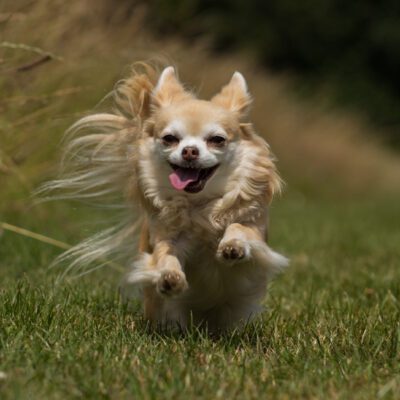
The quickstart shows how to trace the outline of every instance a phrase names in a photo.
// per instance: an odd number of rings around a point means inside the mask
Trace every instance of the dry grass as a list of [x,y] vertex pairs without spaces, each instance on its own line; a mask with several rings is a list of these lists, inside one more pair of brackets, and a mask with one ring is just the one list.
[[[280,167],[292,188],[306,188],[316,192],[359,193],[399,190],[400,158],[373,142],[366,126],[352,116],[335,115],[324,111],[314,103],[300,104],[290,93],[290,87],[286,79],[274,77],[256,67],[244,54],[220,58],[208,53],[205,45],[188,47],[176,40],[156,38],[144,31],[145,7],[139,8],[128,14],[123,7],[111,13],[110,2],[74,2],[67,5],[63,2],[43,0],[31,3],[24,0],[5,3],[0,11],[1,42],[7,42],[0,50],[0,84],[2,95],[0,102],[0,177],[5,191],[15,195],[23,188],[28,192],[38,182],[53,174],[58,154],[58,145],[64,129],[78,116],[95,105],[125,73],[132,62],[156,56],[174,60],[179,69],[181,77],[195,87],[199,87],[202,95],[209,96],[228,80],[231,73],[236,69],[241,70],[247,78],[255,99],[252,117],[259,131],[267,138],[280,161]],[[51,54],[51,59],[35,66],[36,57]],[[28,64],[34,67],[20,70]]]

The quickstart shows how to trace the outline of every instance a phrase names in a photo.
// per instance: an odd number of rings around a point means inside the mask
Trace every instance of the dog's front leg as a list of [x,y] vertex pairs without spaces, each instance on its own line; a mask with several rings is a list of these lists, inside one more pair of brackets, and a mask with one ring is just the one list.
[[160,273],[160,277],[156,284],[156,289],[159,294],[163,296],[175,296],[180,294],[188,288],[188,286],[185,275],[183,271],[181,263],[178,258],[178,251],[171,240],[161,240],[155,244],[152,256],[153,256],[153,264]]
[[233,223],[227,227],[219,244],[217,252],[217,258],[226,261],[233,261],[248,260],[251,256],[251,247],[250,242],[258,241],[259,242],[263,242],[263,237],[258,227],[251,225],[245,225],[237,223]]
[[[165,300],[178,295],[185,291],[188,287],[187,281],[179,258],[184,252],[176,241],[159,229],[152,235],[151,235],[148,223],[143,225],[141,236],[140,245],[141,257],[134,263],[132,271],[126,276],[126,283],[132,284],[141,285],[143,290],[144,312],[145,318],[149,320],[153,323],[165,322],[166,318],[164,311]],[[177,321],[181,321],[181,318],[176,318]]]
[[218,247],[217,254],[217,258],[222,261],[235,262],[253,259],[262,265],[268,267],[271,272],[276,272],[287,266],[289,262],[287,258],[272,250],[267,244],[264,239],[265,233],[263,229],[253,224],[246,225],[237,223],[233,223],[227,227]]

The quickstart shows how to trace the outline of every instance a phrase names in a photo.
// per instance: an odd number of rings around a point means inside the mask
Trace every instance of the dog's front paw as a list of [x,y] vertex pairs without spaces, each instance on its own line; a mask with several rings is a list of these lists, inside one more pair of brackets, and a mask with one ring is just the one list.
[[239,261],[248,259],[250,256],[250,246],[242,240],[238,239],[233,239],[226,241],[221,241],[217,251],[217,258],[221,260],[228,261]]
[[172,296],[176,296],[180,294],[188,288],[188,286],[185,275],[183,272],[176,270],[170,270],[168,269],[161,272],[161,276],[157,282],[157,290],[159,294],[170,297]]

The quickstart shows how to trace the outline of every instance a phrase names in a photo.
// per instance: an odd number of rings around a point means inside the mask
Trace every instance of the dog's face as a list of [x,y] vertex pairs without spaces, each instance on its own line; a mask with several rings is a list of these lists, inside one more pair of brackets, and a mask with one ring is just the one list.
[[[167,172],[169,183],[175,190],[193,194],[205,191],[209,181],[222,174],[226,175],[234,157],[243,134],[240,125],[240,119],[250,102],[245,81],[241,74],[235,73],[230,82],[221,92],[209,101],[199,100],[193,97],[190,93],[186,92],[177,79],[173,67],[168,67],[162,73],[153,94],[154,103],[152,120],[151,135],[154,140],[154,156],[158,158],[160,167]],[[162,173],[160,179],[165,179],[166,174]]]
[[155,126],[155,136],[157,153],[163,159],[170,169],[169,180],[171,185],[177,190],[183,190],[189,193],[197,193],[203,190],[208,182],[217,171],[220,166],[232,159],[237,145],[238,133],[234,123],[228,112],[213,105],[209,102],[193,99],[189,99],[161,109],[157,116],[157,122]]

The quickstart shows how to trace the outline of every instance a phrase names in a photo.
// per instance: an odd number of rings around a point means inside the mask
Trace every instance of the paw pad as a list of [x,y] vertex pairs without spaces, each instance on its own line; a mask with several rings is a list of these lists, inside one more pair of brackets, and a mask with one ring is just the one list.
[[239,240],[231,240],[220,244],[217,254],[218,257],[224,259],[228,261],[235,261],[244,259],[247,255],[247,250],[245,245],[246,244]]
[[187,289],[187,284],[186,279],[183,273],[179,271],[174,271],[166,270],[168,271],[163,271],[157,283],[157,289],[159,293],[166,296],[170,296],[177,295]]

